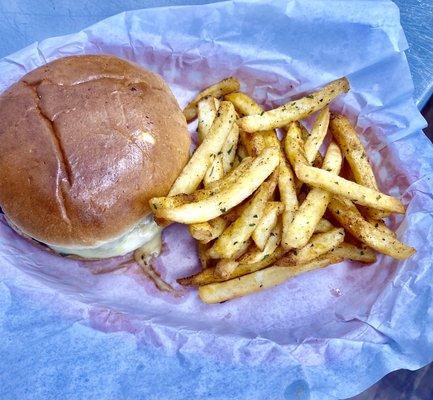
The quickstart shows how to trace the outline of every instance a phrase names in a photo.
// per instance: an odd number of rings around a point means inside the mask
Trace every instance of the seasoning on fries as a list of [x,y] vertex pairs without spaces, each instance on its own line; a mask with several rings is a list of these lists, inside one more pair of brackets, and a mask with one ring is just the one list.
[[[398,259],[404,259],[414,254],[415,249],[399,241],[384,219],[391,213],[404,213],[405,209],[399,199],[381,192],[361,139],[347,117],[329,112],[329,104],[338,96],[349,91],[349,83],[346,78],[337,79],[320,89],[272,110],[264,111],[263,107],[245,93],[239,92],[239,82],[232,76],[200,92],[183,111],[189,122],[198,115],[199,146],[174,184],[168,197],[150,199],[150,204],[157,220],[188,224],[190,233],[197,241],[202,270],[191,276],[178,279],[178,284],[197,286],[200,299],[208,304],[226,301],[275,286],[297,275],[346,260],[367,264],[374,263],[378,252]],[[304,126],[301,120],[316,113],[310,133]],[[280,141],[274,128],[283,128],[286,136]],[[346,234],[357,240],[356,244],[345,242]],[[346,161],[344,173],[340,176],[344,157]],[[329,142],[323,156],[319,150]]]

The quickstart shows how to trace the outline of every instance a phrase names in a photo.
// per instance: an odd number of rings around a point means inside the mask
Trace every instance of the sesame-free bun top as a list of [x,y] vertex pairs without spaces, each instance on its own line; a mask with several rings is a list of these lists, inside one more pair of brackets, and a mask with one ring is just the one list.
[[171,91],[161,77],[134,64],[112,56],[103,55],[62,57],[29,73],[0,96],[0,204],[7,218],[17,230],[43,243],[64,246],[94,246],[117,237],[131,229],[150,212],[148,202],[153,196],[165,196],[189,157],[190,140],[185,119]]

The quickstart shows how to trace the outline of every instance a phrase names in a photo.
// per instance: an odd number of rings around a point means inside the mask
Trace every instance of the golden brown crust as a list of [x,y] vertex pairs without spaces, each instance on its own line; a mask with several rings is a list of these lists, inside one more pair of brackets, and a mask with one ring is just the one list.
[[0,204],[8,218],[23,232],[44,243],[59,245],[92,245],[119,236],[149,212],[148,201],[151,197],[165,195],[188,159],[190,142],[185,119],[171,91],[160,77],[133,64],[111,56],[76,56],[56,60],[29,73],[0,96]]

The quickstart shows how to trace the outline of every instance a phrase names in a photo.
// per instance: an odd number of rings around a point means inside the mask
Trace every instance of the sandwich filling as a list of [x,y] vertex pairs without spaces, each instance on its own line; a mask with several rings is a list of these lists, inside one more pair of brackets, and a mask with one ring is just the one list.
[[155,223],[151,214],[145,217],[136,225],[132,229],[118,237],[112,240],[101,243],[95,246],[60,246],[49,244],[47,245],[58,253],[74,255],[86,258],[94,259],[114,257],[124,255],[148,243],[156,248],[150,249],[152,253],[158,253],[160,248],[162,228]]

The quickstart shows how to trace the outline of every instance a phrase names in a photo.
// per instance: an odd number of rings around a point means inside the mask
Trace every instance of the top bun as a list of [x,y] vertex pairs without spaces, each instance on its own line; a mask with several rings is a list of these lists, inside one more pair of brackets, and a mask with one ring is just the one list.
[[186,163],[189,156],[190,139],[185,119],[172,93],[161,77],[134,64],[112,56],[97,55],[66,57],[47,64],[29,73],[0,96],[0,204],[8,220],[21,232],[43,243],[64,246],[94,246],[120,236],[129,230],[149,213],[148,201],[151,197],[166,195],[174,181]]

